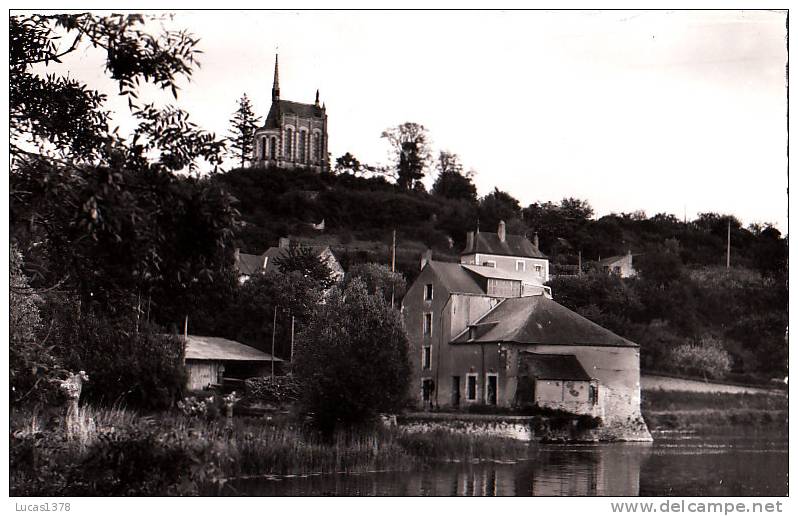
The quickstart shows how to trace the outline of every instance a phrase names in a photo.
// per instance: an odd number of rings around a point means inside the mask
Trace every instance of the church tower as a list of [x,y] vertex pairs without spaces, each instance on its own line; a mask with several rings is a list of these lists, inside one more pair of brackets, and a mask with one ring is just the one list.
[[272,104],[263,126],[255,131],[253,149],[253,164],[260,167],[271,166],[286,168],[309,168],[318,172],[328,172],[327,125],[326,105],[320,105],[320,96],[317,88],[314,104],[308,104],[280,99],[279,74],[279,57],[275,54],[274,75],[272,90]]

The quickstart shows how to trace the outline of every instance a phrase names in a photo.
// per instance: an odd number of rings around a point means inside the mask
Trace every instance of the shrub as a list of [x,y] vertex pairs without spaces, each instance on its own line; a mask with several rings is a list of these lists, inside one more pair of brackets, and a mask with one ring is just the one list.
[[293,402],[297,400],[299,395],[299,386],[295,377],[289,375],[284,376],[266,377],[260,377],[247,379],[244,383],[245,389],[243,401],[250,403],[266,403],[281,404]]
[[731,357],[719,340],[713,337],[703,337],[698,342],[684,343],[671,350],[670,359],[672,366],[677,370],[690,372],[714,378],[722,378],[730,372],[732,362]]

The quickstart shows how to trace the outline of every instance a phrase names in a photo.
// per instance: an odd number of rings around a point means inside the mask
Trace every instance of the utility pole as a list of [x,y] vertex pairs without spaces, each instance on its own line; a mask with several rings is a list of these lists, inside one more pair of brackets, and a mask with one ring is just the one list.
[[581,276],[582,274],[582,253],[580,249],[578,252],[578,276]]
[[391,306],[394,309],[395,285],[394,279],[392,274],[395,274],[396,250],[396,230],[394,229],[392,233],[392,265],[391,269],[392,275],[391,281],[392,283]]
[[294,342],[295,318],[296,317],[292,315],[291,324],[291,344],[289,362],[291,363],[293,362]]
[[275,361],[275,342],[276,322],[277,308],[275,305],[274,309],[273,324],[272,338],[271,347],[271,376],[274,377],[275,375],[274,363]]

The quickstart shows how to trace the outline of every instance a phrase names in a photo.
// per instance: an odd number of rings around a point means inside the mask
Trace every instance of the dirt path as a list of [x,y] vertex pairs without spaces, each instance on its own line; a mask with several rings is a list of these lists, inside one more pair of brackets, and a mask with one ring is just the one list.
[[786,394],[786,391],[762,388],[721,384],[701,381],[684,379],[653,375],[641,375],[641,390],[655,390],[693,392],[745,393],[763,393],[781,395]]

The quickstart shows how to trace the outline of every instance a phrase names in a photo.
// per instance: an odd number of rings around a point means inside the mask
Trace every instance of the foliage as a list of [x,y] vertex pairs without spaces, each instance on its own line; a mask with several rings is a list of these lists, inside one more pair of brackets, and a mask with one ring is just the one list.
[[431,156],[428,132],[424,126],[413,122],[406,122],[395,127],[387,129],[382,133],[382,138],[386,138],[393,149],[397,174],[397,185],[403,189],[416,189],[428,169]]
[[245,388],[244,401],[248,403],[272,403],[280,405],[298,400],[300,387],[295,377],[289,375],[284,376],[270,376],[245,379]]
[[260,121],[260,117],[256,117],[253,111],[251,102],[246,93],[238,100],[238,108],[230,121],[231,125],[231,148],[236,151],[242,167],[243,167],[248,156],[250,156],[253,150],[254,133],[257,128]]
[[137,330],[135,317],[110,317],[90,313],[79,316],[68,308],[58,316],[58,345],[55,351],[62,359],[66,368],[76,371],[85,370],[91,380],[84,384],[82,399],[95,403],[112,405],[118,403],[137,408],[157,410],[171,407],[180,396],[186,379],[183,363],[183,343],[179,337],[158,333],[157,329],[140,322]]
[[332,287],[336,281],[331,272],[326,260],[318,256],[312,248],[292,242],[289,246],[286,255],[275,258],[275,263],[281,272],[284,274],[296,272],[309,279],[322,291],[326,290]]
[[38,305],[42,298],[29,286],[28,279],[22,270],[22,256],[13,244],[10,250],[9,275],[9,375],[11,400],[14,404],[26,401],[42,401],[55,395],[52,381],[65,372],[52,352],[52,345],[47,345],[48,334],[44,335],[43,324]]
[[340,425],[361,424],[375,417],[378,413],[395,411],[403,406],[407,400],[410,369],[408,355],[408,342],[399,313],[388,306],[382,296],[369,294],[361,281],[355,279],[342,291],[335,289],[324,304],[317,307],[306,328],[299,337],[295,365],[295,372],[302,388],[301,403],[304,410],[313,415],[319,427],[328,432]]
[[361,264],[356,264],[351,267],[345,277],[345,285],[351,283],[354,279],[358,279],[364,283],[369,294],[380,295],[384,298],[386,302],[390,303],[391,299],[398,300],[402,299],[407,289],[407,284],[403,275],[399,272],[392,272],[389,266],[375,263],[365,263]]
[[705,336],[697,342],[683,343],[671,350],[671,360],[674,367],[679,370],[713,378],[722,378],[731,371],[731,357],[718,339],[710,336]]
[[432,189],[432,194],[436,196],[452,199],[458,199],[467,201],[471,203],[476,203],[477,199],[477,190],[472,180],[473,172],[464,173],[459,157],[455,154],[445,151],[441,151],[436,164],[438,174]]
[[480,226],[483,230],[488,231],[495,232],[500,220],[503,220],[508,223],[513,220],[521,218],[521,211],[519,201],[514,198],[508,193],[495,188],[494,191],[481,198],[479,202],[479,220]]

